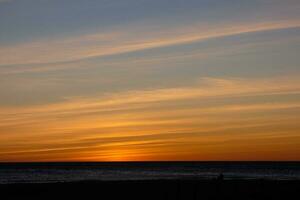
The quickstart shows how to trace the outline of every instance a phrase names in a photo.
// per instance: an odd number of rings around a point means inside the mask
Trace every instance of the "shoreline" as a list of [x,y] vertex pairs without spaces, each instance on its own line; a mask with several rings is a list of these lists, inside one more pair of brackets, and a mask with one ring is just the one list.
[[[83,183],[83,182],[90,183],[95,183],[99,182],[101,183],[110,182],[114,183],[115,182],[140,182],[165,181],[169,182],[170,181],[183,181],[181,182],[190,181],[197,181],[202,182],[218,181],[217,178],[204,178],[200,177],[194,178],[186,177],[188,178],[145,178],[141,179],[137,178],[129,179],[100,179],[72,180],[60,181],[56,180],[50,181],[45,181],[25,182],[27,181],[21,182],[22,181],[16,182],[0,182],[0,187],[3,185],[16,185],[23,184],[21,185],[34,184],[60,184]],[[230,182],[237,181],[269,181],[273,182],[278,181],[278,182],[285,181],[292,181],[290,182],[296,181],[300,182],[300,178],[261,178],[241,177],[236,177],[230,178],[226,177],[221,181],[226,181]]]

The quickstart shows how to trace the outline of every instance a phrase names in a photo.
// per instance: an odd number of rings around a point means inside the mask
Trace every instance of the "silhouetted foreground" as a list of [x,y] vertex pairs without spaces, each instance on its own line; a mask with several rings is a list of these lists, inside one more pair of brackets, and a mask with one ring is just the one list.
[[84,199],[121,199],[158,200],[162,199],[183,200],[188,200],[223,199],[237,199],[241,200],[254,199],[300,199],[300,181],[294,181],[248,180],[164,180],[151,180],[147,181],[107,181],[103,182],[99,181],[93,181],[66,183],[25,184],[16,184],[0,185],[0,199],[56,199],[71,199],[75,198]]

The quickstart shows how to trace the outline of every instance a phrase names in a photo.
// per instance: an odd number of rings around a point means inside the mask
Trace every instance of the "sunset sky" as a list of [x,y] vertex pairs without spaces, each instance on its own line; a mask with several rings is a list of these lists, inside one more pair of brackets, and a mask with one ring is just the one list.
[[222,160],[300,160],[300,0],[294,0],[23,0],[0,0],[0,161],[121,161]]

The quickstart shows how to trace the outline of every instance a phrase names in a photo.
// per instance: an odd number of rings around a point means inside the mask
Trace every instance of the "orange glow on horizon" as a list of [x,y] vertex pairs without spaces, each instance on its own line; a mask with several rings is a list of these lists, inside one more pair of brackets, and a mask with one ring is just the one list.
[[[285,81],[280,88],[273,86],[272,81],[277,83],[280,79],[268,80],[269,84],[265,84],[265,80],[258,80],[253,84],[245,80],[219,80],[209,79],[209,91],[201,89],[202,85],[177,89],[167,89],[141,92],[130,92],[126,94],[107,96],[100,101],[96,98],[69,101],[59,104],[34,107],[6,109],[6,113],[0,114],[2,130],[0,128],[0,161],[137,161],[182,160],[299,160],[300,141],[299,130],[300,102],[286,98],[300,94],[298,79]],[[285,102],[265,103],[260,100],[242,103],[235,99],[259,98],[272,98],[281,96],[286,97]],[[220,103],[210,102],[212,97],[221,99]],[[122,95],[127,98],[115,98]],[[181,91],[179,94],[173,91]]]

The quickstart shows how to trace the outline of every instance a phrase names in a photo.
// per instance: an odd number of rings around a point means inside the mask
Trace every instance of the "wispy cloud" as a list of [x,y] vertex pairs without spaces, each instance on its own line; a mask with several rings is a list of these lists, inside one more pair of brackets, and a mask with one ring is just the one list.
[[[168,29],[157,32],[149,31],[140,27],[124,28],[117,29],[110,31],[100,33],[96,33],[80,36],[64,38],[58,38],[54,40],[45,40],[11,46],[4,46],[0,48],[0,66],[6,65],[27,64],[48,63],[67,62],[95,57],[113,55],[129,52],[138,51],[148,49],[195,42],[212,38],[221,37],[246,33],[282,29],[291,28],[300,26],[300,22],[296,20],[297,21],[279,21],[248,24],[233,24],[226,26],[212,28],[203,26],[195,25],[192,27],[178,27],[175,29]],[[137,31],[141,34],[136,34]]]
[[[26,110],[33,110],[38,112],[63,110],[68,111],[68,110],[92,108],[98,107],[103,107],[104,110],[109,107],[114,108],[112,107],[134,104],[159,102],[177,100],[181,100],[194,98],[225,97],[229,96],[230,97],[235,95],[244,96],[274,94],[297,93],[300,91],[299,82],[296,78],[285,77],[278,79],[279,78],[256,79],[228,79],[210,78],[200,78],[198,82],[193,86],[145,90],[127,91],[125,92],[108,94],[97,97],[90,98],[82,97],[83,98],[78,97],[74,99],[67,100],[66,102],[56,104],[52,104],[44,106],[37,106],[30,108],[26,107],[23,109],[16,108],[16,110],[23,110],[26,114]],[[3,108],[1,109],[7,112],[13,111],[15,107],[10,108]]]
[[300,111],[299,46],[300,37],[299,4],[296,0],[274,0],[250,1],[246,3],[228,2],[205,3],[201,1],[173,2],[171,6],[168,1],[154,0],[150,2],[136,0],[73,2],[0,0],[0,24],[1,28],[0,45],[0,161],[62,161],[158,160],[264,160],[300,160],[300,143],[299,126]]
[[[223,149],[227,142],[231,145],[235,146],[238,137],[238,144],[243,144],[251,138],[255,141],[270,139],[274,142],[279,142],[283,137],[274,137],[280,133],[285,132],[285,137],[297,137],[296,131],[300,129],[297,124],[298,115],[292,113],[300,108],[300,102],[295,99],[287,101],[277,102],[259,100],[248,102],[238,102],[242,99],[263,97],[262,99],[274,99],[273,97],[297,96],[300,92],[298,77],[288,78],[256,79],[231,79],[209,78],[201,79],[194,85],[184,87],[134,91],[92,97],[72,98],[61,103],[38,106],[22,107],[2,107],[0,118],[0,141],[3,145],[0,149],[1,158],[9,160],[26,157],[35,160],[47,159],[47,160],[63,158],[88,160],[89,159],[112,160],[133,159],[151,159],[151,155],[156,155],[159,159],[161,150],[167,152],[176,149],[183,157],[187,155],[201,156],[194,153],[201,149],[210,155],[211,151],[209,146],[214,145],[214,150]],[[278,143],[290,148],[294,148],[294,143],[290,141],[289,143]],[[217,102],[211,104],[212,99]],[[280,110],[280,115],[276,114]]]

